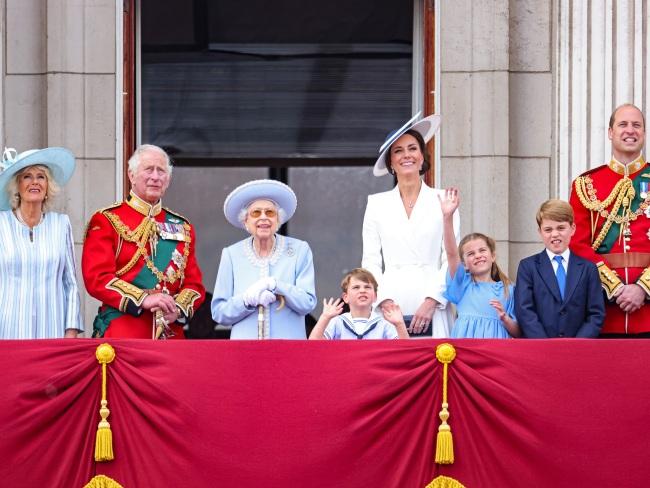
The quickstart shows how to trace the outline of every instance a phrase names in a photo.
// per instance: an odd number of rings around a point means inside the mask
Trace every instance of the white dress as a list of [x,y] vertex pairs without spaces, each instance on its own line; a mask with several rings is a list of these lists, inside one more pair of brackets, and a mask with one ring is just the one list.
[[2,245],[0,255],[0,295],[2,302],[0,309],[0,339],[13,339],[62,338],[66,329],[83,330],[80,315],[79,294],[76,279],[73,240],[70,222],[67,215],[51,212],[45,213],[43,219],[33,230],[33,241],[30,237],[30,229],[16,218],[12,211],[0,211],[0,241]]
[[[447,263],[443,240],[443,218],[438,195],[444,196],[444,190],[433,189],[423,183],[409,219],[402,201],[397,186],[390,191],[369,195],[363,225],[363,249],[362,266],[372,272],[379,282],[377,303],[390,298],[400,306],[404,316],[413,315],[426,297],[434,298],[439,304],[434,314],[430,330],[432,337],[448,337],[454,320],[445,298]],[[459,216],[457,211],[454,215],[454,229],[457,242],[459,235]]]

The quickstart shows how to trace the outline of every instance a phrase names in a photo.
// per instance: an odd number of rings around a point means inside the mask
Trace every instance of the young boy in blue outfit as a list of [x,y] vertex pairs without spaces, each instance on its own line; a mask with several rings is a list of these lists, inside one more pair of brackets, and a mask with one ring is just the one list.
[[[384,305],[384,317],[372,313],[373,303],[376,299],[377,282],[370,272],[362,268],[356,268],[345,275],[341,283],[343,301],[336,299],[323,300],[323,311],[318,321],[310,334],[309,339],[405,339],[409,337],[400,308],[397,304]],[[343,302],[349,305],[350,312],[343,314]]]
[[574,221],[573,209],[568,202],[554,199],[543,202],[536,216],[539,234],[545,246],[541,253],[523,259],[519,264],[515,289],[515,312],[524,337],[533,338],[578,337],[597,337],[602,326],[605,312],[603,295],[598,270],[594,264],[570,252],[569,245],[576,228]]

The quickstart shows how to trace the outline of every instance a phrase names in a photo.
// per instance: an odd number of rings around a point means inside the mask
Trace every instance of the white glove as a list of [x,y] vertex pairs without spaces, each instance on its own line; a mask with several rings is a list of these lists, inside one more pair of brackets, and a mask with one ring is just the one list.
[[[269,276],[265,278],[261,278],[254,283],[245,290],[244,295],[244,302],[247,307],[255,307],[260,304],[260,296],[263,291],[268,291],[275,290],[275,279]],[[273,303],[272,299],[269,303]]]
[[267,290],[268,286],[268,278],[262,278],[254,283],[244,292],[243,297],[244,303],[249,307],[253,307],[258,305],[260,301],[260,296],[263,291]]
[[270,276],[266,278],[265,278],[267,286],[267,290],[274,292],[276,288],[277,284],[276,280],[274,277]]
[[267,307],[272,303],[276,301],[277,298],[275,294],[267,290],[263,290],[260,295],[259,297],[258,304]]

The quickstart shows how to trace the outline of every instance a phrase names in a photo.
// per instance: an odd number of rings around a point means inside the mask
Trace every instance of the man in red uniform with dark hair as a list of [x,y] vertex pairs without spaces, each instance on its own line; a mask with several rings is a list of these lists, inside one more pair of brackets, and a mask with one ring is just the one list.
[[88,293],[102,302],[94,324],[93,337],[159,338],[183,338],[183,326],[206,297],[201,274],[195,255],[195,233],[189,222],[183,217],[161,206],[161,199],[170,184],[172,168],[168,155],[160,148],[151,144],[138,147],[129,161],[128,173],[132,189],[127,200],[95,212],[88,225],[83,248],[82,269],[85,285]]
[[650,337],[650,306],[646,306],[650,291],[650,166],[645,162],[642,152],[645,142],[645,119],[641,111],[631,103],[618,106],[610,118],[608,136],[612,143],[613,156],[610,162],[584,173],[573,182],[570,201],[575,213],[576,232],[571,242],[571,251],[597,264],[603,288],[607,298],[605,322],[600,335],[607,337]]

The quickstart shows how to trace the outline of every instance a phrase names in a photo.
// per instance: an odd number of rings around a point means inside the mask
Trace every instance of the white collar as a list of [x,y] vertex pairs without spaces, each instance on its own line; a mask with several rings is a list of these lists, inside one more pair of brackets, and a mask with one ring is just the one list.
[[[568,263],[566,264],[568,265],[570,254],[570,249],[568,248],[559,256],[562,256],[564,262]],[[550,249],[545,249],[548,256],[552,263],[554,259],[554,257],[558,255],[554,253],[549,250]]]

